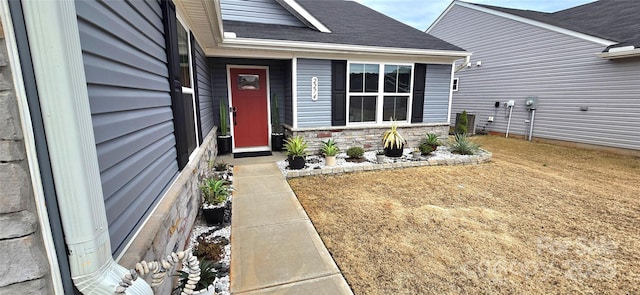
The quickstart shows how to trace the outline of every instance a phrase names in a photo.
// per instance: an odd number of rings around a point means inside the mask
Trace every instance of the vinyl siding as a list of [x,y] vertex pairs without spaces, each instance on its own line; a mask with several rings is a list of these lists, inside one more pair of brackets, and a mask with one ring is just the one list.
[[78,22],[100,171],[113,254],[118,254],[166,190],[178,173],[165,52],[161,9],[158,1],[111,1],[101,2],[80,0],[75,2],[78,18]]
[[214,126],[212,87],[211,89],[211,77],[210,70],[207,59],[203,50],[196,41],[195,44],[195,59],[196,63],[195,76],[197,80],[200,114],[200,127],[202,131],[202,135],[205,139]]
[[227,65],[240,65],[269,66],[269,83],[271,96],[277,95],[280,111],[280,121],[283,122],[285,110],[286,84],[286,76],[285,71],[290,63],[290,61],[284,60],[243,59],[227,58],[209,58],[209,64],[211,71],[211,76],[213,91],[212,91],[214,100],[213,107],[214,110],[213,115],[215,124],[219,124],[219,100],[223,99],[228,102]]
[[452,65],[427,64],[425,84],[425,93],[423,113],[423,122],[428,123],[447,123],[448,119],[450,91],[451,85],[451,77]]
[[305,27],[305,25],[278,3],[274,0],[221,0],[221,11],[223,20],[240,21],[256,23],[272,24],[292,26]]
[[[485,126],[487,131],[506,132],[508,110],[502,104],[511,99],[515,100],[510,134],[528,135],[529,125],[524,122],[531,117],[524,105],[526,96],[538,96],[538,108],[535,115],[533,137],[640,150],[640,98],[640,82],[640,59],[624,59],[612,61],[599,58],[596,54],[603,50],[604,46],[584,40],[456,5],[452,8],[429,33],[472,52],[472,66],[455,74],[459,79],[459,91],[453,93],[452,124],[455,119],[455,113],[465,110],[476,114],[478,130]],[[488,116],[495,116],[495,122],[486,124]],[[589,106],[589,111],[580,111],[581,106]],[[476,61],[483,61],[480,67],[475,67]],[[501,102],[500,107],[494,108],[494,102]]]
[[[297,127],[301,128],[322,127],[328,127],[332,125],[331,118],[331,83],[332,79],[331,66],[331,60],[307,59],[297,59],[297,115],[298,123]],[[314,101],[311,100],[311,81],[312,77],[318,77],[318,100]]]

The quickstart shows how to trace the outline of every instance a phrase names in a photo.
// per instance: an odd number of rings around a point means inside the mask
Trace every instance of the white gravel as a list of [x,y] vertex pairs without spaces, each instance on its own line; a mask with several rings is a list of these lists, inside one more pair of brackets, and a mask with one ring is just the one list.
[[[360,163],[346,161],[347,156],[346,153],[341,153],[336,156],[336,167],[361,166],[373,163],[377,164],[375,151],[364,152],[365,161]],[[450,152],[450,148],[446,146],[440,146],[437,150],[428,155],[422,156],[420,160],[428,160],[433,159],[437,160],[441,159],[445,160],[450,159],[466,159],[472,157],[471,155],[464,155],[454,154]],[[324,157],[317,155],[308,155],[307,160],[306,167],[302,170],[307,170],[320,169],[326,167]],[[402,157],[396,158],[385,157],[385,163],[405,162],[414,161],[412,154],[412,149],[405,148]],[[288,160],[282,160],[275,163],[286,177],[287,171],[291,171],[288,167]]]

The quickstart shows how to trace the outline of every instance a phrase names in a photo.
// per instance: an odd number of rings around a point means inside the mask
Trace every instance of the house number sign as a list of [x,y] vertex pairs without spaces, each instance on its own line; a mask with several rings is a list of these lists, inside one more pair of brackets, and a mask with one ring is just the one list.
[[317,101],[318,99],[318,78],[316,77],[312,77],[311,80],[311,97],[312,101]]

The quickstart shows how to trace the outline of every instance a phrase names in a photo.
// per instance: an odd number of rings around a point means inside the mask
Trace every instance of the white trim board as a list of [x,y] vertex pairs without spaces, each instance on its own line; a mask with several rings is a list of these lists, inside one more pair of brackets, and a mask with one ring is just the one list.
[[291,13],[302,22],[307,25],[321,32],[326,33],[331,33],[331,30],[329,29],[299,4],[293,0],[276,0],[278,3]]
[[483,12],[508,19],[531,25],[537,27],[581,39],[606,46],[610,46],[619,43],[617,42],[597,37],[571,30],[552,25],[546,23],[515,15],[468,3],[456,0],[450,4],[450,5],[425,32],[429,33],[437,24],[455,5]]

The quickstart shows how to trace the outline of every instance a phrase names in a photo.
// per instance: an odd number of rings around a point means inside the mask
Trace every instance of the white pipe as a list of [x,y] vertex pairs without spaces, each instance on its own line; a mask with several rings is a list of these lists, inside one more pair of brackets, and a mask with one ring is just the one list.
[[508,123],[506,132],[506,136],[504,137],[508,138],[510,126],[512,115],[513,106],[509,106],[510,109],[509,114]]
[[[62,1],[23,1],[23,10],[39,96],[59,208],[67,247],[72,278],[79,291],[85,294],[102,294],[109,295],[113,293],[121,277],[128,272],[125,268],[115,263],[111,255],[111,248],[93,130],[76,13],[74,0]],[[138,280],[130,289],[130,294],[152,294],[151,288],[142,280]]]
[[529,141],[533,140],[532,139],[532,135],[534,123],[535,115],[535,109],[533,109],[532,112],[530,126],[529,137]]
[[464,62],[460,65],[454,69],[454,73],[456,73],[466,67],[470,62],[470,56],[466,56]]

